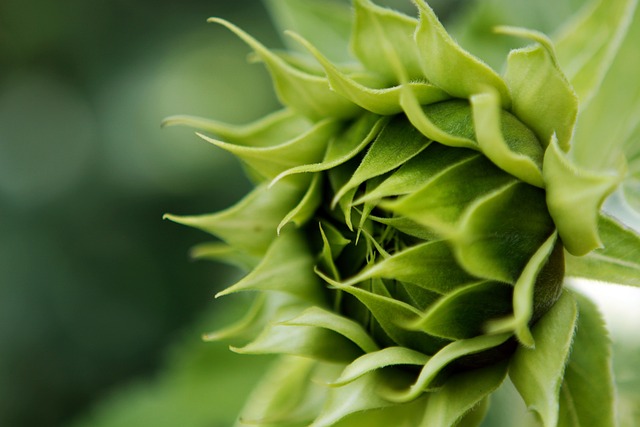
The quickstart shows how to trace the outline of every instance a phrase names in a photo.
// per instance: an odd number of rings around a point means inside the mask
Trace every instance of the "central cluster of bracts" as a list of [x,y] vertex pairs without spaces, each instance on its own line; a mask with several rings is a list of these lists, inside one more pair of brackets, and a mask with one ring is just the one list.
[[[539,248],[554,235],[554,224],[547,211],[544,190],[522,182],[498,168],[482,154],[470,149],[445,146],[422,135],[401,114],[391,117],[364,117],[346,127],[344,136],[356,131],[363,121],[374,122],[370,129],[378,129],[368,146],[351,160],[322,174],[325,185],[322,200],[333,201],[332,206],[320,206],[306,232],[316,244],[319,261],[317,272],[329,285],[333,310],[363,325],[381,347],[402,346],[432,355],[454,340],[471,338],[490,332],[491,322],[513,316],[514,287]],[[534,323],[560,296],[564,270],[562,245],[555,239],[545,258],[528,279],[534,306],[527,323]],[[458,101],[446,101],[431,106],[432,110],[448,117],[466,107]],[[468,365],[491,362],[515,348],[508,341],[488,361],[485,355],[476,355]],[[470,128],[470,118],[461,118],[458,133]],[[528,130],[522,125],[523,138],[529,138]]]

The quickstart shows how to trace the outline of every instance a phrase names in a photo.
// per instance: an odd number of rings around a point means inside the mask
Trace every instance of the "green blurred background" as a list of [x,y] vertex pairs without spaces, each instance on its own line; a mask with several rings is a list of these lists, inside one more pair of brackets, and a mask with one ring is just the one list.
[[[161,220],[163,212],[182,214],[211,212],[230,205],[250,187],[235,159],[199,140],[188,128],[159,129],[162,118],[180,113],[210,117],[234,123],[247,122],[279,107],[263,67],[246,63],[247,47],[221,27],[205,23],[207,16],[225,17],[245,29],[269,46],[280,46],[277,32],[270,26],[266,9],[259,0],[133,0],[1,0],[0,5],[0,427],[112,426],[224,426],[230,423],[269,359],[231,354],[223,344],[202,343],[198,337],[236,315],[243,298],[216,304],[211,296],[239,274],[219,264],[189,262],[188,247],[207,238],[200,233]],[[501,48],[488,61],[499,66],[511,42],[487,33],[492,24],[508,22],[550,31],[581,1],[555,0],[553,10],[531,5],[529,1],[441,1],[431,3],[476,53]],[[410,1],[378,1],[412,12]],[[630,390],[637,393],[633,375]]]

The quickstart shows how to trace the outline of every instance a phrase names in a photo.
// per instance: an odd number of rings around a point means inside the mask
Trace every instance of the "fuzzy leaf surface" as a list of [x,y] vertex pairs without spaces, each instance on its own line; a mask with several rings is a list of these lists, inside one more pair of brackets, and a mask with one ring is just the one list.
[[566,291],[548,313],[540,319],[532,329],[532,333],[535,343],[535,348],[519,347],[512,358],[509,371],[510,378],[529,409],[537,414],[545,427],[556,427],[558,420],[558,409],[560,398],[560,388],[574,334],[578,312],[574,297]]
[[564,375],[564,379],[560,391],[560,406],[558,427],[607,427],[616,426],[615,401],[615,393],[611,362],[611,343],[602,317],[595,304],[585,297],[577,294],[576,299],[578,303],[579,313],[577,327],[572,350]]

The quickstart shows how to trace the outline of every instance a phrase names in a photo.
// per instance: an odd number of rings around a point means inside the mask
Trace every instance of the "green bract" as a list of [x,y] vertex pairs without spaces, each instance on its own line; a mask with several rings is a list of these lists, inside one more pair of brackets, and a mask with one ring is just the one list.
[[508,26],[497,31],[529,40],[530,46],[510,52],[503,76],[458,46],[423,0],[417,0],[418,20],[363,0],[353,0],[353,18],[347,5],[319,0],[274,0],[271,5],[281,22],[297,31],[287,33],[295,52],[273,52],[229,22],[212,18],[248,43],[268,69],[284,109],[251,124],[239,127],[183,116],[166,119],[168,124],[187,124],[201,130],[200,137],[240,158],[257,186],[244,200],[227,210],[209,215],[167,217],[211,233],[224,241],[198,246],[195,256],[232,262],[251,272],[218,296],[252,290],[258,294],[245,319],[207,337],[211,339],[242,337],[247,343],[233,351],[252,354],[275,353],[283,355],[248,401],[237,425],[292,426],[476,426],[488,409],[488,397],[508,376],[544,427],[585,425],[607,427],[615,425],[607,337],[600,316],[589,301],[563,288],[565,275],[640,285],[640,236],[600,210],[604,201],[629,174],[621,146],[637,154],[638,140],[607,141],[592,149],[597,161],[585,155],[596,142],[579,140],[581,121],[599,101],[598,90],[624,37],[636,4],[630,0],[596,1],[554,42],[539,32]]

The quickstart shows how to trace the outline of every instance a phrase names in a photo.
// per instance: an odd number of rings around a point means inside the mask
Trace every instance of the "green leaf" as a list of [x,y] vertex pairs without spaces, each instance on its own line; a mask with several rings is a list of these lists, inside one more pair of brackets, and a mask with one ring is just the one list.
[[[478,150],[478,146],[473,131],[471,116],[464,112],[465,103],[457,100],[446,102],[442,102],[425,106],[421,105],[417,95],[411,87],[407,85],[401,85],[400,103],[407,117],[413,126],[417,128],[421,133],[429,138],[442,144],[454,147],[460,147]],[[431,114],[441,112],[440,117],[445,120],[438,120],[438,116],[428,116],[426,109]],[[460,124],[464,123],[465,118],[469,124],[462,129]]]
[[271,180],[284,171],[296,166],[317,162],[321,160],[325,152],[328,141],[340,128],[340,123],[330,118],[319,122],[307,131],[284,143],[273,146],[251,147],[233,144],[218,140],[199,133],[200,137],[206,141],[233,154],[266,179]]
[[[499,332],[514,331],[521,344],[529,347],[534,347],[534,340],[529,329],[529,324],[534,313],[534,294],[538,276],[554,251],[563,249],[557,249],[558,243],[557,233],[553,233],[532,257],[523,270],[514,287],[513,298],[513,316],[505,319],[502,319],[491,322],[488,330],[494,333]],[[545,295],[545,300],[553,300],[552,296]]]
[[471,274],[485,279],[501,281],[513,284],[528,261],[540,245],[553,230],[553,224],[548,217],[541,201],[543,196],[536,188],[520,183],[510,183],[476,199],[466,209],[460,219],[455,230],[449,233],[454,254],[460,265]]
[[449,341],[427,335],[422,332],[407,330],[405,326],[414,322],[420,315],[419,311],[410,305],[389,297],[381,295],[353,286],[349,286],[331,279],[320,272],[316,271],[318,275],[335,288],[351,294],[364,304],[378,322],[384,331],[392,340],[400,345],[418,350],[426,354],[433,354]]
[[249,255],[234,247],[220,242],[207,242],[205,243],[199,244],[191,248],[190,253],[191,258],[198,260],[212,260],[224,262],[237,267],[244,271],[248,271],[254,268],[260,261],[260,257]]
[[422,188],[394,202],[387,203],[382,206],[434,229],[442,235],[447,236],[454,234],[458,224],[467,208],[479,197],[511,183],[516,182],[514,178],[494,167],[492,163],[482,155],[478,154],[452,164],[441,172],[434,175],[425,180]]
[[[382,374],[374,371],[355,380],[341,387],[331,388],[324,406],[319,417],[308,427],[328,427],[339,425],[354,427],[348,421],[343,424],[338,424],[339,421],[352,414],[367,412],[397,406],[392,402],[387,401],[376,393],[376,389],[383,380]],[[377,426],[389,424],[379,424],[379,421],[374,418],[373,423],[365,425]],[[395,421],[402,417],[403,410],[395,413]],[[421,408],[424,404],[424,400],[418,402],[414,408]],[[357,422],[355,425],[363,425]]]
[[344,316],[328,311],[316,306],[309,308],[297,316],[282,323],[283,325],[298,326],[310,326],[324,328],[340,334],[349,339],[356,344],[366,353],[374,352],[378,350],[378,346],[360,324]]
[[362,351],[357,345],[347,338],[333,331],[323,327],[307,326],[297,326],[280,323],[270,323],[255,340],[242,347],[231,347],[232,351],[242,354],[281,354],[299,356],[335,363],[347,363],[361,355]]
[[[240,249],[252,255],[264,255],[271,243],[276,238],[276,229],[281,220],[300,202],[302,189],[283,182],[270,188],[265,185],[258,186],[242,200],[231,208],[216,213],[193,216],[180,216],[167,214],[162,217],[177,223],[197,228],[217,236],[232,246]],[[249,229],[252,233],[246,233]],[[255,214],[260,211],[260,215]]]
[[240,319],[228,325],[217,330],[203,335],[205,341],[240,340],[247,342],[255,339],[268,323],[276,321],[283,318],[289,318],[295,313],[299,312],[301,303],[300,299],[284,293],[261,293],[254,299],[250,308]]
[[[330,169],[327,173],[332,192],[335,196],[339,189],[343,188],[351,177],[356,166],[355,166],[358,159],[355,159],[348,163],[342,164],[337,167]],[[334,197],[330,204],[332,210],[338,205],[344,217],[344,222],[349,230],[353,231],[353,217],[356,212],[352,208],[354,198],[359,188],[354,187],[341,194],[340,198]]]
[[341,133],[336,134],[329,142],[324,158],[322,162],[299,166],[285,171],[278,175],[271,183],[272,186],[281,179],[294,174],[319,172],[332,169],[350,160],[363,150],[378,134],[380,130],[389,119],[371,114],[363,114],[360,118],[356,120],[347,128]]
[[560,406],[558,427],[607,427],[616,426],[615,401],[615,388],[613,378],[611,362],[611,343],[602,317],[595,304],[583,296],[575,294],[578,303],[579,313],[577,328],[571,353],[560,392]]
[[326,389],[313,383],[312,379],[317,372],[317,361],[304,358],[287,356],[280,358],[274,363],[249,396],[235,427],[244,427],[248,425],[259,425],[267,427],[285,426],[292,427],[300,427],[308,425],[314,418],[314,407],[326,396]]
[[[630,178],[633,174],[638,179],[638,155],[640,146],[637,142],[640,134],[640,81],[636,78],[640,72],[640,59],[637,54],[637,41],[640,37],[640,8],[636,8],[635,13],[631,10],[625,12],[631,15],[621,17],[625,21],[620,28],[610,27],[601,31],[602,42],[608,43],[612,40],[604,38],[605,31],[625,31],[624,25],[630,20],[627,34],[601,84],[593,93],[588,104],[582,105],[574,138],[575,142],[571,154],[579,166],[599,171],[610,169],[615,169],[622,156],[626,155],[629,166]],[[610,4],[598,6],[603,14],[614,14],[622,12],[621,8],[626,7],[632,9],[634,1],[614,1]],[[598,66],[608,67],[613,55],[604,62]]]
[[[438,390],[430,394],[429,400],[421,427],[445,427],[458,426],[458,422],[478,405],[489,395],[499,387],[506,377],[508,364],[503,362],[457,374],[447,379],[446,383]],[[468,420],[466,425],[471,425]]]
[[397,402],[407,402],[416,398],[424,392],[428,391],[439,372],[455,360],[465,356],[476,354],[498,346],[507,341],[511,336],[511,334],[499,334],[497,335],[484,335],[468,339],[454,341],[443,348],[434,355],[425,365],[415,383],[405,390],[384,390],[384,396],[388,399]]
[[566,255],[566,267],[567,275],[570,276],[640,287],[640,235],[614,219],[600,214],[598,225],[604,247],[596,250],[582,257],[576,257],[569,254]]
[[405,404],[388,406],[380,409],[363,411],[351,414],[341,420],[331,427],[386,427],[390,426],[399,427],[415,427],[423,415],[425,405],[427,404],[428,397],[426,396]]
[[529,409],[536,412],[543,423],[544,427],[556,427],[558,420],[559,393],[565,368],[573,339],[578,311],[575,300],[571,294],[565,292],[549,312],[539,320],[537,324],[532,328],[532,333],[535,343],[535,348],[519,347],[512,358],[509,372],[510,378]]
[[386,197],[403,195],[412,193],[420,189],[430,177],[437,175],[455,163],[464,161],[470,157],[477,155],[476,151],[453,148],[434,142],[417,155],[409,160],[401,166],[398,170],[393,172],[388,178],[375,188],[367,191],[364,195],[356,200],[355,204],[381,199]]
[[422,366],[428,362],[429,356],[417,351],[404,347],[387,347],[377,351],[365,354],[356,359],[352,362],[344,369],[339,378],[331,383],[332,386],[341,386],[349,383],[373,371],[390,366],[407,365],[411,365]]
[[[566,248],[572,255],[581,256],[586,254],[602,245],[598,232],[598,220],[600,208],[606,197],[612,193],[622,179],[622,171],[611,171],[599,172],[582,169],[571,160],[561,149],[556,139],[552,137],[552,142],[546,150],[543,171],[547,193],[547,205],[557,227],[560,236]],[[576,209],[580,209],[580,215],[575,215]]]
[[[377,88],[378,83],[374,78],[375,87],[369,87],[370,83],[364,84],[342,72],[316,49],[313,45],[296,34],[288,33],[295,39],[309,50],[325,69],[331,88],[338,93],[368,111],[382,115],[390,115],[403,111],[399,101],[404,87],[397,86]],[[420,104],[424,105],[448,99],[449,95],[440,89],[430,84],[422,82],[405,83],[415,95]],[[364,80],[373,80],[369,78]]]
[[455,98],[469,98],[473,95],[484,92],[487,86],[494,88],[499,94],[502,107],[509,108],[511,101],[509,90],[500,76],[488,66],[461,48],[446,31],[432,10],[424,0],[415,1],[420,11],[420,22],[415,34],[415,38],[420,52],[422,68],[429,82],[444,90]]
[[451,340],[470,338],[480,335],[484,332],[487,321],[509,314],[511,310],[511,304],[513,289],[510,285],[500,282],[485,281],[460,288],[444,296],[427,309],[425,314],[419,321],[411,325],[412,328],[423,331],[429,334]]
[[376,71],[389,81],[396,84],[408,80],[419,80],[424,79],[420,64],[418,48],[414,40],[414,34],[417,24],[415,19],[395,11],[375,5],[368,0],[354,0],[355,19],[351,43],[351,48],[360,61],[367,69]]
[[491,89],[483,93],[471,96],[471,103],[476,136],[481,150],[496,166],[527,183],[543,188],[542,168],[543,150],[537,139],[527,127],[509,113],[503,111],[500,107],[497,93]]
[[390,171],[402,165],[425,149],[431,142],[407,122],[403,115],[398,115],[390,120],[372,144],[361,162],[348,181],[336,194],[332,202],[333,207],[349,191],[357,187],[365,181]]
[[322,197],[323,183],[321,174],[315,174],[312,179],[310,184],[305,194],[300,201],[298,205],[291,210],[282,220],[278,226],[277,233],[279,234],[284,226],[291,222],[300,227],[303,225],[315,215],[316,210],[322,201]]
[[562,65],[578,95],[582,108],[588,104],[591,98],[597,91],[613,60],[622,42],[631,22],[637,0],[597,0],[590,4],[566,26],[556,38],[556,45],[558,60]]
[[323,246],[320,254],[318,267],[319,265],[324,271],[329,272],[334,280],[341,280],[340,274],[335,264],[334,260],[339,256],[342,251],[351,241],[345,238],[334,226],[327,222],[320,222],[319,225]]
[[465,414],[455,426],[456,427],[480,427],[489,410],[490,404],[490,400],[488,396],[483,399],[473,408]]
[[394,228],[400,232],[408,235],[409,236],[416,237],[422,240],[438,240],[438,235],[434,231],[406,217],[379,217],[381,216],[370,215],[369,218],[374,221]]
[[219,341],[232,338],[241,337],[248,335],[252,335],[251,339],[256,337],[257,333],[251,333],[253,329],[254,332],[259,325],[260,329],[264,323],[265,313],[273,314],[271,309],[275,308],[276,304],[267,304],[268,297],[263,294],[259,294],[254,300],[249,310],[238,320],[230,324],[215,331],[203,334],[203,341]]
[[208,119],[190,116],[171,116],[162,121],[162,126],[174,126],[179,125],[192,127],[201,131],[213,134],[230,143],[250,147],[269,147],[278,145],[295,138],[309,130],[312,125],[308,119],[288,109],[283,109],[270,114],[249,124],[241,125],[233,125]]
[[[348,48],[348,43],[351,32],[351,10],[345,3],[331,0],[268,0],[266,3],[273,19],[280,31],[291,30],[302,35],[316,46],[333,61],[342,62],[352,61],[352,57]],[[285,38],[284,41],[289,49],[294,50],[298,47]]]
[[459,268],[446,242],[442,241],[431,241],[418,244],[396,253],[389,257],[366,267],[356,275],[343,282],[343,286],[351,286],[372,278],[386,278],[411,283],[425,289],[441,294],[445,294],[477,280]]
[[287,293],[321,306],[326,305],[326,299],[320,282],[313,272],[314,259],[304,235],[295,230],[289,230],[276,238],[257,267],[241,280],[217,294],[215,298],[241,291],[275,291]]
[[328,117],[349,118],[357,114],[361,109],[343,97],[330,90],[327,79],[310,74],[295,68],[273,53],[252,37],[234,25],[224,20],[217,18],[209,18],[208,22],[218,23],[226,27],[248,44],[265,63],[271,74],[280,101],[285,105],[305,116],[313,120],[320,120]]
[[527,38],[537,42],[537,46],[514,50],[509,54],[505,79],[511,91],[513,101],[512,110],[514,114],[536,133],[542,146],[546,148],[550,142],[552,135],[556,134],[560,146],[566,150],[570,144],[578,111],[578,99],[573,89],[558,66],[551,40],[541,33],[528,30],[506,27],[502,27],[501,32]]

